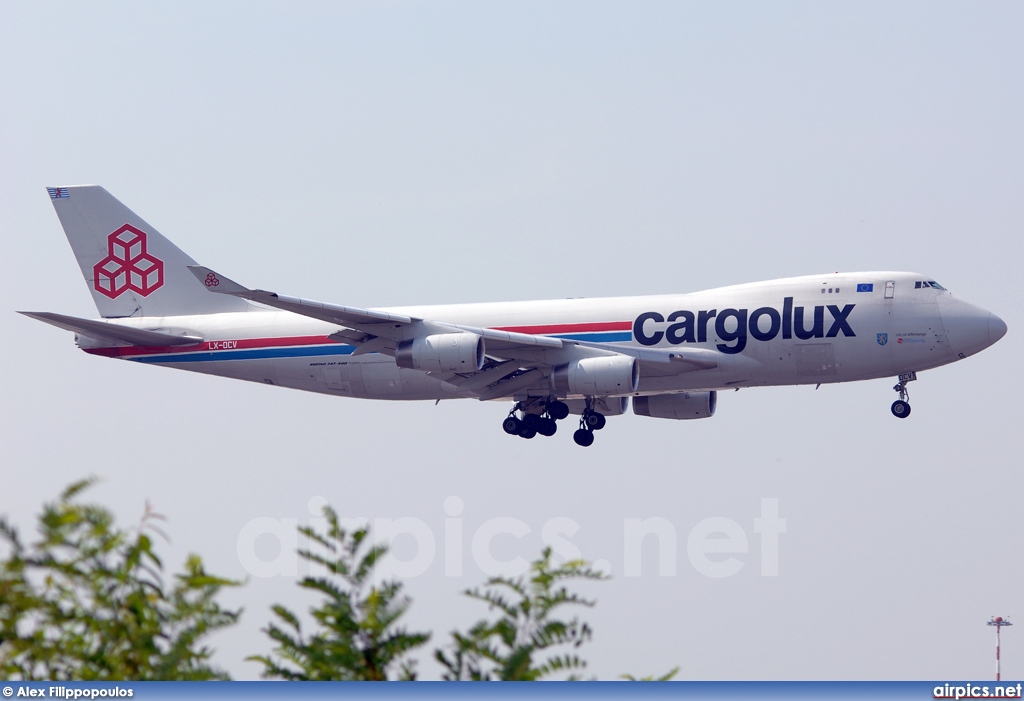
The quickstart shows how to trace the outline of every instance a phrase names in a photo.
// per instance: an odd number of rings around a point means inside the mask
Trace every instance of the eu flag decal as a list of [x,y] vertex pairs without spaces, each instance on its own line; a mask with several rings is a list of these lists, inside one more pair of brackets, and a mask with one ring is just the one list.
[[856,291],[859,292],[873,292],[873,283],[861,283],[857,284]]

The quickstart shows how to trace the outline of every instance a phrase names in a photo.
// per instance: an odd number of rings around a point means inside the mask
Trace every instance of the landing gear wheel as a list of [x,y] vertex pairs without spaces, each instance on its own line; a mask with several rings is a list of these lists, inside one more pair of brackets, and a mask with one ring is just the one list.
[[502,422],[502,427],[505,432],[511,435],[519,435],[519,434],[523,427],[522,422],[514,416],[509,416]]
[[538,414],[526,413],[523,417],[522,422],[525,427],[535,430],[537,430],[542,420],[542,419]]
[[547,411],[551,418],[555,420],[562,420],[568,417],[569,413],[569,407],[565,402],[558,401],[547,404]]
[[911,407],[908,402],[901,400],[896,400],[891,407],[892,414],[898,418],[905,418],[911,414]]
[[591,412],[586,414],[584,418],[586,425],[589,429],[595,431],[603,429],[606,424],[606,419],[604,415],[597,412]]
[[518,413],[523,410],[522,404],[517,402],[502,423],[502,428],[508,435],[522,435],[522,432],[528,428],[523,419],[519,418]]
[[542,417],[536,427],[536,431],[541,435],[548,437],[554,435],[557,430],[557,423],[552,419]]
[[573,438],[576,444],[584,447],[588,447],[592,445],[594,441],[594,436],[592,432],[586,429],[581,428],[574,432]]
[[537,435],[537,431],[535,429],[526,427],[524,426],[520,431],[518,435],[523,438],[528,439],[532,439]]

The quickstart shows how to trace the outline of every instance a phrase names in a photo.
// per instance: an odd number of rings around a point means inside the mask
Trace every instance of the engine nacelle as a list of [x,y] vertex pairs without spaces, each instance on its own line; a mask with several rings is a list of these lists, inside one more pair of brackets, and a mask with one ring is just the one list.
[[561,394],[579,394],[590,396],[625,394],[635,392],[639,382],[639,368],[636,358],[622,355],[580,359],[556,368],[552,374],[552,384],[555,391]]
[[[629,397],[623,396],[619,397],[603,397],[595,398],[593,404],[593,410],[606,416],[615,416],[624,414],[629,406]],[[577,415],[582,415],[586,407],[586,400],[574,399],[572,400],[564,400],[565,404],[569,407],[570,414]]]
[[429,335],[400,343],[395,354],[396,363],[400,368],[449,373],[475,372],[481,369],[484,363],[485,350],[484,339],[480,336],[467,332]]
[[680,420],[691,419],[708,418],[714,415],[717,403],[717,391],[693,392],[634,397],[633,402],[633,411],[635,415]]

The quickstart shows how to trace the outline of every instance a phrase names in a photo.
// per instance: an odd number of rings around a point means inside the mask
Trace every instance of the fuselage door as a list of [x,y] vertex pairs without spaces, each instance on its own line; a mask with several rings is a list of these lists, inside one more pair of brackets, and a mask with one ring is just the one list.
[[884,295],[885,299],[893,299],[894,297],[895,281],[887,281],[885,284],[885,291]]

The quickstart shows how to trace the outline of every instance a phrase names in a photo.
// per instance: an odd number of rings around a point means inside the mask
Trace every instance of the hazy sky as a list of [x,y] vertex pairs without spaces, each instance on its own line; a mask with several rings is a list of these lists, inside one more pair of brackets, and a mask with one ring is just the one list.
[[[0,509],[28,534],[42,503],[85,474],[104,478],[87,496],[112,506],[125,526],[136,521],[147,499],[170,519],[162,552],[171,571],[195,550],[214,572],[250,580],[223,600],[246,608],[241,625],[215,637],[216,661],[238,678],[256,678],[260,667],[242,659],[270,648],[262,633],[274,601],[302,611],[309,603],[290,577],[247,574],[238,544],[268,519],[304,524],[324,498],[346,516],[419,519],[433,535],[438,552],[424,574],[408,579],[410,628],[435,631],[432,646],[487,612],[458,593],[486,579],[471,553],[471,537],[493,518],[519,519],[530,533],[493,540],[495,558],[535,557],[546,522],[570,518],[580,529],[570,539],[589,560],[606,560],[614,579],[584,588],[599,604],[583,614],[596,633],[584,652],[598,678],[659,673],[679,665],[681,679],[962,679],[994,676],[992,615],[1024,615],[1020,402],[1024,209],[1024,7],[1019,3],[131,3],[6,3],[0,5],[0,229],[7,248],[0,330],[6,343],[0,422]],[[526,441],[501,433],[506,403],[389,403],[339,399],[87,356],[74,347],[71,335],[15,314],[15,309],[96,315],[44,186],[99,183],[201,262],[247,285],[356,306],[686,292],[739,282],[839,270],[916,270],[1006,320],[1009,335],[977,357],[925,373],[911,387],[913,416],[900,422],[889,414],[893,381],[722,393],[716,417],[695,423],[614,417],[590,450],[578,448],[568,433]],[[687,557],[690,532],[711,517],[737,523],[750,543],[741,570],[729,577],[707,577]],[[625,576],[625,520],[663,518],[676,532],[674,576],[659,576],[657,540],[644,541],[641,577]],[[761,577],[761,543],[753,528],[763,499],[775,499],[788,528],[779,538],[779,576]],[[463,575],[445,576],[445,502],[461,499]],[[1024,676],[1024,628],[1004,634],[1004,679]],[[257,557],[274,562],[281,546],[266,533],[248,544]],[[405,534],[394,543],[399,559],[415,560],[416,540]],[[429,650],[419,655],[423,678],[440,674]]]

